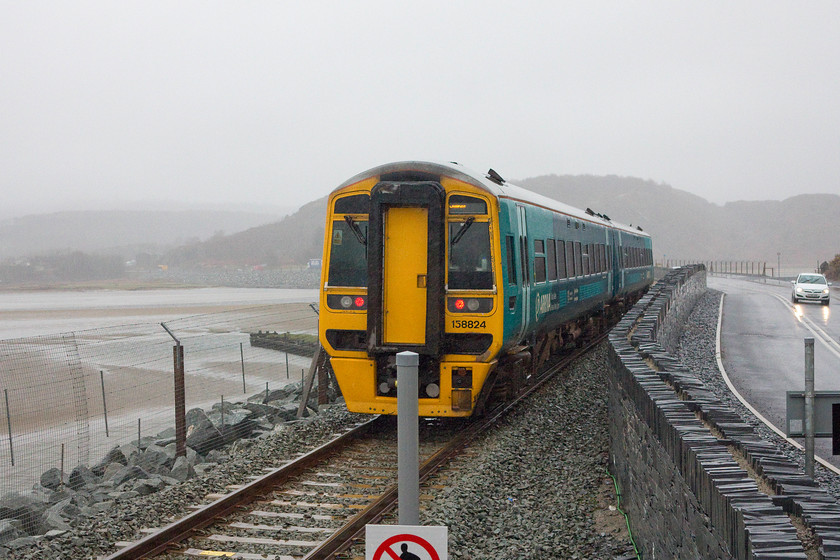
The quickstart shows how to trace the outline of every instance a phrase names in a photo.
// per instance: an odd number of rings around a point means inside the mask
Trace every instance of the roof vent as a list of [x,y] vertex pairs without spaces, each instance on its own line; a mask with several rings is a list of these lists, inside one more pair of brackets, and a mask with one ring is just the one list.
[[595,214],[595,213],[592,209],[587,207],[586,210],[585,210],[588,215],[594,216]]
[[493,182],[499,185],[504,185],[505,181],[496,171],[490,168],[487,174],[487,178]]

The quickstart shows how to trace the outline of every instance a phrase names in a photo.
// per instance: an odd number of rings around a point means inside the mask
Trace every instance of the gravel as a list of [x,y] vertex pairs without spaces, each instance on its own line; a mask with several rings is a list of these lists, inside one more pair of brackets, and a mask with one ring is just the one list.
[[[728,405],[740,415],[744,421],[749,423],[764,440],[774,444],[778,450],[795,463],[804,471],[804,453],[795,448],[760,421],[731,393],[719,371],[715,357],[716,345],[716,333],[720,302],[721,292],[709,289],[698,301],[686,325],[680,341],[677,357],[723,402]],[[815,467],[815,477],[820,486],[836,499],[840,499],[840,476],[818,464]]]
[[447,525],[449,529],[449,557],[461,559],[518,558],[608,559],[613,558],[635,558],[622,515],[615,510],[615,488],[606,469],[609,445],[606,390],[603,380],[607,367],[606,346],[602,346],[569,368],[506,418],[501,425],[475,441],[470,454],[456,459],[430,504],[421,514],[421,521],[428,525]]

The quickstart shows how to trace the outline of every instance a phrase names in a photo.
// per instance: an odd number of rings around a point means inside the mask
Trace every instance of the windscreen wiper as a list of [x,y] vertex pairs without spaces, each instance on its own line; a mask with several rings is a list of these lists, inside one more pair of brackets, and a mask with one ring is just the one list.
[[364,235],[356,223],[354,219],[350,216],[345,215],[344,219],[357,239],[362,245],[366,246],[366,240]]
[[452,240],[450,245],[454,245],[459,242],[466,232],[474,222],[476,218],[472,217],[468,217],[466,221],[462,223],[460,229]]

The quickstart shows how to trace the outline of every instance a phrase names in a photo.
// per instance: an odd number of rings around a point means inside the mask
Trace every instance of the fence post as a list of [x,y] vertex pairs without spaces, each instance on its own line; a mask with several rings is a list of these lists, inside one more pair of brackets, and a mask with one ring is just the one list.
[[7,389],[4,389],[5,402],[7,422],[10,454],[11,462],[11,466],[15,466],[13,447],[13,443],[11,423],[10,408],[9,404],[8,391]]
[[805,467],[806,475],[812,478],[814,477],[815,430],[814,417],[814,401],[815,397],[814,368],[814,338],[808,337],[804,339],[805,345],[805,456]]
[[288,353],[289,352],[284,352],[285,358],[286,371],[287,377],[287,381],[290,377]]
[[244,355],[243,344],[244,343],[240,342],[240,348],[241,366],[242,376],[243,394],[247,393],[245,376]]
[[109,437],[109,431],[107,409],[105,388],[104,385],[104,374],[103,370],[100,370],[100,376],[103,404],[104,420],[105,426],[106,438]]
[[[180,342],[166,326],[164,323],[159,323],[176,343],[173,350],[175,416],[176,446],[176,457],[181,456],[186,456],[185,390],[184,355],[184,349]],[[138,425],[138,443],[139,441],[139,423]]]

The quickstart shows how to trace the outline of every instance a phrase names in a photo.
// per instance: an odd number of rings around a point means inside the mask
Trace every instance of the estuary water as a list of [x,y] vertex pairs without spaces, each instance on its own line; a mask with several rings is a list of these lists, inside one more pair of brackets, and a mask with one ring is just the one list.
[[0,291],[0,340],[53,334],[142,322],[160,322],[190,316],[268,304],[318,302],[318,289],[231,288],[221,287],[203,288],[127,290],[74,290]]

